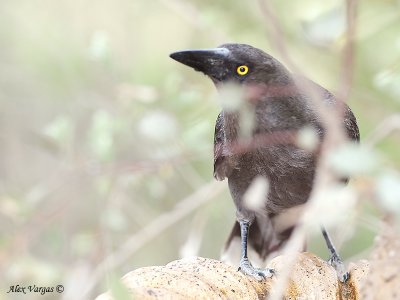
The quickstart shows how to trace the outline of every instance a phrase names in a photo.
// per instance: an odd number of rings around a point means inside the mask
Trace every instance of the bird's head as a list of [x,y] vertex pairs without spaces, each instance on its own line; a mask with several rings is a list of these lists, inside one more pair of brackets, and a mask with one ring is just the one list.
[[218,87],[221,83],[230,82],[244,84],[265,84],[278,83],[285,84],[290,79],[290,75],[285,67],[270,55],[257,48],[244,44],[225,44],[215,48],[211,49],[189,50],[185,50],[172,53],[170,57],[179,62],[193,68],[197,71],[201,71],[211,79]]

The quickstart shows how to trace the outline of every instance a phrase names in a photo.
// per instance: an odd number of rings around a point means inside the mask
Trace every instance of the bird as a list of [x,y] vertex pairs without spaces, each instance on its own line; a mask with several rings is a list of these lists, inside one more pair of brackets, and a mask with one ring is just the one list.
[[[336,109],[335,103],[342,104],[343,112],[340,122],[348,139],[358,143],[360,135],[356,119],[351,109],[326,89],[301,75],[290,72],[281,62],[262,50],[246,44],[228,43],[214,48],[176,51],[169,55],[172,59],[205,74],[210,78],[219,91],[234,85],[243,96],[245,105],[236,107],[223,106],[216,119],[214,139],[214,178],[220,181],[227,179],[229,190],[236,208],[236,220],[225,247],[226,252],[231,246],[236,237],[240,240],[241,256],[239,267],[240,271],[259,280],[273,276],[276,270],[255,267],[249,260],[248,249],[255,251],[262,260],[283,247],[290,237],[302,212],[303,204],[307,202],[313,189],[317,165],[320,152],[306,149],[296,144],[296,133],[305,128],[312,128],[316,134],[319,146],[323,142],[326,130],[317,109],[311,100],[311,96],[301,87],[304,83],[317,91],[323,105],[330,109]],[[263,196],[260,209],[256,210],[245,203],[246,192],[256,178],[264,178],[268,183],[268,189]],[[322,233],[331,255],[329,261],[336,270],[339,280],[343,282],[348,281],[349,275],[325,228],[322,225]],[[251,130],[243,130],[243,107],[253,113]]]

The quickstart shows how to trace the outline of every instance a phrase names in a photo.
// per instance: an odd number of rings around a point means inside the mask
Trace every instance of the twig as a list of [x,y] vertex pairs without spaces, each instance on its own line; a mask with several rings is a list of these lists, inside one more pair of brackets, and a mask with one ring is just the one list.
[[366,139],[367,140],[363,143],[369,146],[373,146],[389,135],[393,132],[397,130],[398,131],[400,131],[400,114],[394,114],[384,119]]
[[221,43],[221,40],[226,40],[226,34],[223,33],[220,28],[207,24],[201,16],[201,14],[197,8],[193,4],[188,1],[174,0],[159,0],[162,4],[174,12],[181,17],[188,23],[197,28],[203,31],[207,31],[210,35],[217,43]]
[[162,214],[135,234],[131,236],[128,240],[115,251],[106,257],[98,266],[91,275],[91,277],[85,285],[85,290],[80,292],[81,298],[86,299],[88,295],[103,275],[109,270],[117,267],[124,263],[130,256],[147,243],[171,226],[201,206],[208,202],[220,193],[225,187],[225,185],[212,182],[205,185],[178,203],[176,205],[172,210]]
[[[333,112],[322,104],[323,102],[315,87],[306,81],[298,87],[311,96],[310,99],[320,117],[325,129],[325,136],[323,141],[321,154],[316,172],[316,176],[312,193],[309,200],[306,204],[303,215],[298,225],[295,229],[290,239],[283,250],[284,254],[290,254],[301,249],[308,228],[310,224],[308,211],[312,212],[319,202],[321,190],[325,189],[337,181],[335,174],[333,174],[327,161],[327,157],[331,150],[336,148],[345,141],[345,136],[341,121],[344,111],[344,103],[348,96],[352,82],[353,65],[354,61],[353,55],[354,50],[355,19],[357,8],[357,0],[347,0],[346,4],[347,12],[347,21],[346,44],[344,48],[343,71],[343,77],[342,87],[339,99],[336,103]],[[289,56],[284,43],[280,26],[267,0],[259,0],[260,6],[273,38],[278,49],[284,57],[287,63],[293,72],[301,74],[297,67],[293,63]],[[280,271],[279,278],[274,287],[274,292],[271,296],[271,300],[277,300],[282,298],[291,270],[295,261],[295,256],[288,255],[288,259],[285,261],[286,267]]]

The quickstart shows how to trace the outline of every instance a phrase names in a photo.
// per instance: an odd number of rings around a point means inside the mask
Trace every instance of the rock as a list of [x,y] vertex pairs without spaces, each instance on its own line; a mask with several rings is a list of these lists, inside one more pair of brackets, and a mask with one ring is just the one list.
[[[258,281],[239,272],[233,267],[216,260],[198,257],[173,261],[165,266],[147,267],[137,269],[125,275],[122,279],[123,284],[127,287],[132,295],[132,299],[259,299],[263,299],[272,293],[274,286],[279,279],[279,272],[285,268],[287,257],[279,256],[272,260],[268,266],[276,270],[277,275],[262,281]],[[345,285],[338,282],[335,270],[325,261],[310,253],[300,253],[296,256],[294,266],[290,273],[283,299],[293,300],[304,299],[316,299],[320,300],[327,299],[359,299],[359,285],[364,279],[368,271],[368,266],[364,261],[353,265],[351,271],[351,277]],[[112,300],[111,294],[108,292],[97,297],[96,300]]]

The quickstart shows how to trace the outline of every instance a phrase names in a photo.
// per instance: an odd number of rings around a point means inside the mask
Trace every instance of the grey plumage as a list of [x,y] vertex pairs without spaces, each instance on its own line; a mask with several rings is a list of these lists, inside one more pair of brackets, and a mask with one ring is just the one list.
[[[321,142],[324,137],[324,129],[320,118],[305,88],[301,88],[304,81],[320,95],[321,103],[329,109],[334,109],[337,99],[327,90],[312,81],[290,73],[281,63],[263,51],[248,45],[240,44],[225,44],[215,49],[182,51],[171,54],[172,58],[206,74],[219,88],[227,82],[233,82],[245,90],[245,103],[254,113],[254,125],[252,129],[250,142],[242,138],[240,125],[241,111],[224,110],[218,115],[215,126],[214,149],[214,177],[218,180],[228,179],[229,189],[237,209],[237,219],[227,243],[227,248],[234,237],[242,235],[242,253],[241,268],[249,275],[265,275],[261,270],[253,268],[247,258],[247,241],[254,248],[261,258],[265,258],[272,252],[280,248],[290,235],[296,220],[289,220],[286,226],[282,220],[285,212],[306,202],[312,192],[319,152],[303,149],[296,144],[296,136],[299,130],[306,127],[314,128]],[[244,205],[243,196],[256,176],[264,176],[269,181],[269,191],[265,196],[263,209],[255,211]],[[350,140],[359,141],[359,134],[356,119],[348,106],[343,103],[343,127]],[[247,240],[248,225],[251,229]]]

